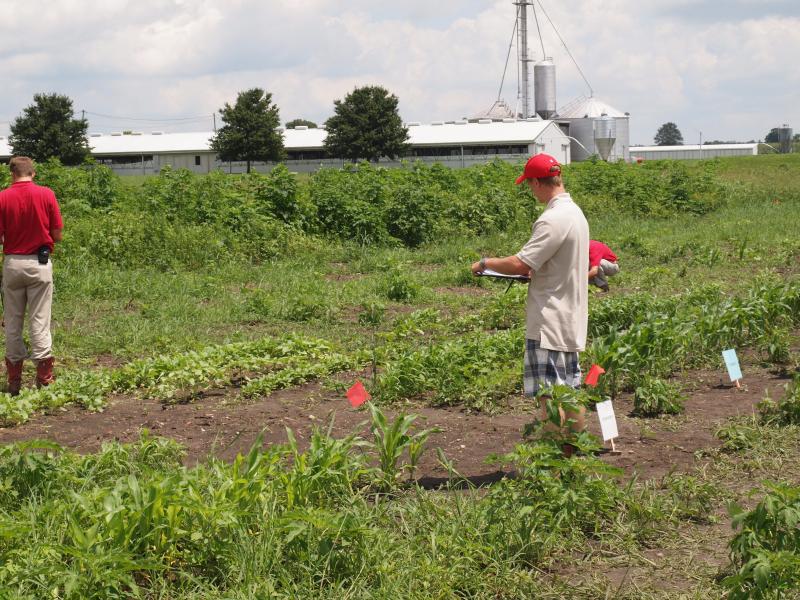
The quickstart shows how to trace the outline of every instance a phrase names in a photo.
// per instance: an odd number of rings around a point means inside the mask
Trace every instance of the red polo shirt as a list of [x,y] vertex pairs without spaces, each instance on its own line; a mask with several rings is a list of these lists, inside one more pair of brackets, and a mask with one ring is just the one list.
[[602,260],[607,260],[610,262],[617,262],[617,257],[608,246],[601,242],[594,240],[590,240],[589,249],[589,267],[591,268],[599,265]]
[[53,251],[54,242],[50,232],[56,229],[63,229],[63,224],[58,203],[52,190],[29,181],[15,182],[8,188],[0,192],[0,236],[3,236],[3,254],[29,255],[36,254],[41,246],[46,245]]

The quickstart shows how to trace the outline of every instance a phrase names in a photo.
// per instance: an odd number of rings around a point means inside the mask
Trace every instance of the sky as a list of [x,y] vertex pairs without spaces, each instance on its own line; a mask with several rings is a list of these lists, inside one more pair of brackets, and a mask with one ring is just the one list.
[[[213,114],[245,88],[260,87],[272,93],[283,121],[302,117],[321,124],[332,114],[334,101],[361,85],[381,85],[398,96],[401,116],[407,122],[457,119],[486,109],[496,100],[514,25],[515,8],[511,0],[213,0],[33,0],[23,3],[0,0],[0,136],[39,92],[67,94],[73,101],[76,112],[85,111],[92,131],[210,131]],[[661,123],[676,122],[686,142],[762,139],[771,128],[787,123],[800,132],[800,0],[536,0],[544,50],[556,63],[559,107],[590,91],[543,12],[549,16],[592,87],[595,96],[631,116],[631,143],[650,144]],[[513,107],[517,99],[517,71],[513,51],[501,97]],[[542,59],[541,42],[533,35],[531,59]]]

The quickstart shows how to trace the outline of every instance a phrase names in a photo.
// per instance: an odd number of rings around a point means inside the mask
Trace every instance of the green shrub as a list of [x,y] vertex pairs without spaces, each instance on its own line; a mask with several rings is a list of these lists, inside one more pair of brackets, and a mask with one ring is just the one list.
[[765,334],[759,342],[759,347],[768,362],[775,365],[786,365],[790,363],[791,359],[791,354],[790,339],[788,331],[784,329],[772,329]]
[[676,414],[682,412],[684,399],[679,384],[672,384],[660,379],[646,375],[636,388],[634,394],[634,405],[633,414],[639,416],[653,417],[663,414]]
[[402,183],[393,193],[386,209],[385,217],[389,234],[402,242],[405,246],[415,247],[432,240],[437,223],[440,219],[441,203],[441,196],[418,180]]
[[361,303],[359,308],[358,321],[360,325],[375,328],[381,325],[385,317],[386,307],[384,303],[373,301],[366,301]]
[[672,507],[678,518],[702,523],[711,521],[716,499],[720,497],[721,493],[718,485],[695,476],[682,474],[670,474],[661,481],[662,488],[666,490],[670,497]]
[[729,597],[735,600],[777,598],[790,597],[800,586],[800,506],[800,488],[782,484],[769,484],[765,498],[751,511],[745,511],[736,505],[731,507],[734,528],[738,531],[730,543],[730,554],[735,573],[725,578],[723,584],[729,592]]
[[199,269],[211,264],[217,264],[229,261],[235,251],[225,231],[207,226],[178,224],[155,215],[113,213],[75,219],[69,222],[69,234],[58,248],[58,258],[70,261],[88,261],[105,263],[122,268],[151,268],[164,271],[181,268]]
[[352,240],[364,245],[373,244],[385,244],[389,239],[384,213],[388,198],[389,188],[387,184],[388,176],[386,169],[375,168],[365,163],[341,170],[321,169],[311,177],[309,188],[310,201],[316,206],[318,219],[322,232],[339,238]]
[[800,425],[800,371],[793,376],[793,380],[784,385],[784,393],[782,398],[777,401],[772,400],[768,394],[758,405],[758,407],[763,421],[768,424],[787,425]]
[[649,161],[640,165],[629,165],[622,162],[608,163],[598,160],[590,160],[564,169],[565,183],[571,194],[580,202],[589,199],[595,203],[602,199],[604,206],[613,207],[628,214],[662,216],[686,212],[694,214],[704,214],[722,205],[727,189],[713,176],[717,165],[712,162],[704,162],[697,166],[691,166],[678,161]]
[[420,290],[420,286],[412,279],[397,265],[392,265],[387,267],[386,271],[381,282],[381,288],[384,295],[387,299],[399,302],[409,302],[414,300],[419,294]]
[[300,286],[292,289],[289,293],[277,296],[266,291],[258,289],[246,291],[247,296],[246,305],[254,319],[267,322],[277,319],[295,322],[305,322],[323,319],[328,319],[334,314],[334,308],[329,298],[317,289],[310,286]]
[[758,429],[754,427],[737,423],[732,423],[715,429],[714,435],[723,442],[722,446],[722,450],[728,452],[736,452],[748,449],[756,445],[760,436]]

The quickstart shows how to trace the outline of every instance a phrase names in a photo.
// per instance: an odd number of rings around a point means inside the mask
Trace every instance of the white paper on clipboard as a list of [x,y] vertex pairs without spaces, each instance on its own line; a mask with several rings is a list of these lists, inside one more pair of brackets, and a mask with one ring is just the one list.
[[512,275],[504,274],[494,271],[490,269],[486,269],[478,275],[484,276],[502,279],[516,280],[522,282],[530,282],[530,277],[523,275]]

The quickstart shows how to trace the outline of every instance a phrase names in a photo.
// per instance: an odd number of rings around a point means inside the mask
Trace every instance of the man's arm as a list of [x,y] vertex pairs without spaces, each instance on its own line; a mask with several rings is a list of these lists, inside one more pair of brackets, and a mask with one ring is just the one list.
[[590,269],[588,273],[588,279],[591,279],[590,280],[598,274],[599,270],[599,265],[598,265],[591,268]]
[[[502,258],[485,258],[485,268],[507,275],[513,275],[532,276],[531,268],[527,265],[515,255]],[[483,271],[480,262],[475,262],[472,266],[472,272],[477,275]]]
[[63,222],[59,206],[54,193],[50,190],[51,201],[49,209],[49,223],[51,236],[54,242],[60,242],[63,238]]

